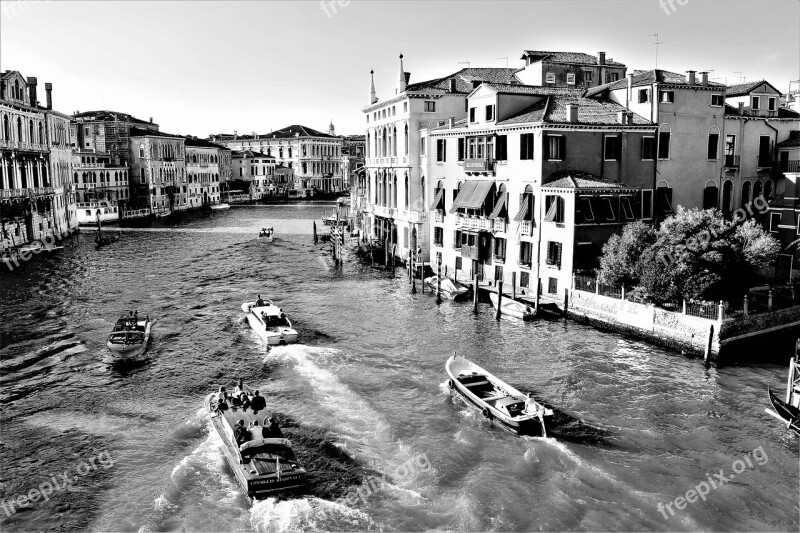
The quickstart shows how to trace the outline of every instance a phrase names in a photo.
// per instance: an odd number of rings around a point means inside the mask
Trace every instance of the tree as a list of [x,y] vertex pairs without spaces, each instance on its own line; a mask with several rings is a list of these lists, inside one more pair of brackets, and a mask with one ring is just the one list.
[[624,226],[622,234],[614,235],[604,244],[600,265],[600,270],[598,278],[601,283],[613,285],[623,285],[629,287],[638,285],[641,274],[641,266],[639,259],[647,248],[656,241],[656,233],[654,228],[640,221]]

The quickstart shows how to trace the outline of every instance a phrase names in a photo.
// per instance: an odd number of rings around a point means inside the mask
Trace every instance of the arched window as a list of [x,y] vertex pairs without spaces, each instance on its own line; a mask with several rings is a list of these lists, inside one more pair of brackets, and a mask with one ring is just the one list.
[[409,187],[409,179],[408,174],[409,173],[405,172],[404,181],[404,205],[405,209],[409,209],[410,194]]
[[8,115],[4,115],[3,118],[3,129],[4,139],[8,141],[9,141],[11,137],[11,133],[10,128]]
[[670,157],[671,127],[666,123],[659,126],[658,149],[658,159],[669,159]]
[[741,202],[741,206],[743,207],[750,203],[751,199],[751,185],[750,181],[745,181],[742,186]]
[[759,197],[762,196],[762,185],[761,181],[755,181],[753,187],[753,198],[754,200]]
[[717,185],[712,181],[708,181],[704,190],[703,209],[713,209],[718,207],[718,200],[719,198]]
[[23,138],[23,134],[22,123],[21,118],[17,117],[17,142],[22,142]]
[[409,152],[409,142],[408,125],[406,124],[404,130],[405,128],[404,149],[404,155],[408,156]]
[[392,206],[392,207],[396,208],[398,203],[398,198],[397,200],[398,192],[398,184],[396,172],[393,177]]
[[718,127],[714,125],[709,128],[707,150],[707,160],[719,160],[719,147],[720,131]]
[[79,176],[77,172],[75,172],[73,177],[74,179],[74,183],[77,184],[79,183]]
[[28,135],[28,141],[29,143],[33,143],[35,142],[34,129],[34,125],[32,120],[29,120]]
[[722,210],[725,215],[728,216],[732,213],[732,202],[733,184],[731,180],[726,180],[723,185],[722,196]]
[[39,125],[38,130],[39,144],[45,145],[43,126],[40,122]]

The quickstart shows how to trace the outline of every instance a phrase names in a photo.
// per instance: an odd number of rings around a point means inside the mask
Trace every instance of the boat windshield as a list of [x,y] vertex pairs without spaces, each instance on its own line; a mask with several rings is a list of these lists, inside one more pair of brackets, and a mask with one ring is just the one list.
[[296,457],[291,448],[278,444],[263,444],[263,445],[251,448],[243,452],[243,455],[248,455],[254,459],[267,460],[275,461],[278,457],[285,461],[296,461]]

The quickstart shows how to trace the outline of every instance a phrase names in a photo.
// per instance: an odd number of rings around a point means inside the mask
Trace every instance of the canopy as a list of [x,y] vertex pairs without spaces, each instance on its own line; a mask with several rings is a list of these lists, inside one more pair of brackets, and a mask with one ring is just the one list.
[[441,202],[444,194],[444,189],[438,189],[429,210],[436,210]]
[[519,212],[516,216],[514,220],[517,221],[522,221],[531,218],[529,214],[530,208],[530,197],[526,194],[525,196]]
[[503,193],[497,202],[492,212],[489,217],[489,219],[494,219],[498,218],[503,211],[506,206],[507,200],[507,194]]
[[460,208],[477,209],[481,208],[486,198],[494,183],[491,181],[466,181],[462,186],[454,202],[450,212],[453,213]]

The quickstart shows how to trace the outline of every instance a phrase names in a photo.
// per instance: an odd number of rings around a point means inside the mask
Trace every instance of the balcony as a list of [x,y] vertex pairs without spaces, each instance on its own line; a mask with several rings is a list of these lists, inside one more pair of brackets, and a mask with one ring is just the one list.
[[105,168],[105,162],[91,163],[85,163],[81,162],[79,163],[74,163],[73,165],[74,169],[101,169]]
[[494,219],[493,230],[495,232],[505,233],[507,230],[507,219],[505,218],[499,217]]
[[[445,219],[445,215],[443,210],[436,210],[434,214],[434,221],[437,223],[443,223]],[[458,224],[458,220],[457,218],[457,222]]]
[[532,235],[532,230],[533,226],[532,222],[528,220],[525,220],[520,223],[520,231],[522,235]]
[[783,173],[800,173],[800,160],[794,160],[792,161],[783,161],[779,162],[779,171]]
[[21,197],[25,198],[40,195],[48,195],[56,193],[53,187],[38,187],[36,188],[6,189],[0,190],[0,198],[16,198]]
[[24,142],[13,140],[0,140],[0,148],[4,148],[23,151],[44,152],[49,152],[48,146],[44,144]]
[[727,168],[734,169],[738,169],[740,165],[740,156],[736,155],[724,155],[724,168],[729,169]]
[[495,170],[495,160],[486,158],[478,159],[468,159],[470,158],[464,160],[464,172],[490,173],[494,174]]
[[413,223],[424,223],[427,219],[427,213],[423,212],[411,210],[409,213],[409,221]]
[[386,218],[394,218],[395,213],[395,209],[385,206],[374,205],[374,212],[373,210],[374,215],[379,216]]
[[518,265],[521,267],[529,269],[532,267],[532,259],[528,258],[522,258],[518,260]]

